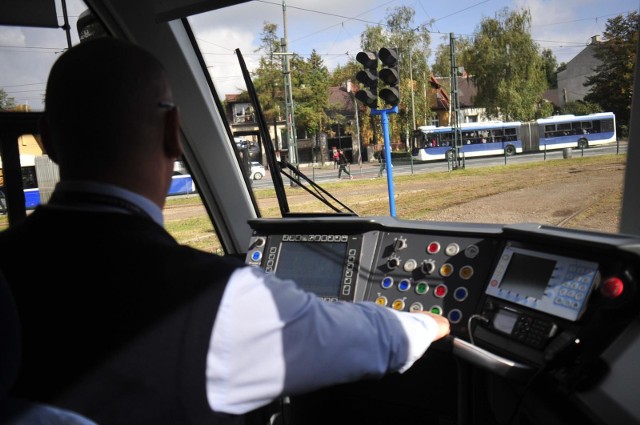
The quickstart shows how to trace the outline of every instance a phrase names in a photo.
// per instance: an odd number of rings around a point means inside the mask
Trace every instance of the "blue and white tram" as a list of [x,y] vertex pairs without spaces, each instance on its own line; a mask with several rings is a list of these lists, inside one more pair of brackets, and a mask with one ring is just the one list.
[[616,134],[615,115],[610,112],[604,112],[580,116],[572,115],[560,115],[536,120],[539,127],[539,149],[542,150],[566,148],[586,148],[590,146],[612,143],[616,141]]
[[[460,131],[458,149],[459,156],[470,157],[501,155],[512,155],[523,152],[522,142],[520,138],[520,132],[521,122],[477,122],[461,124]],[[450,126],[443,127],[427,126],[418,127],[420,131],[417,142],[418,147],[413,149],[412,156],[414,160],[423,161],[447,159],[452,160],[455,155],[455,128]]]

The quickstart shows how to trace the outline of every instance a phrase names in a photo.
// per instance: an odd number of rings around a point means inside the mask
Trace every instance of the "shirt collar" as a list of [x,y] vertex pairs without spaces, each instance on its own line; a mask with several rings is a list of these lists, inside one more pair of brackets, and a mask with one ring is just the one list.
[[56,184],[55,191],[66,192],[73,191],[78,192],[91,193],[119,198],[133,204],[141,209],[146,213],[157,223],[162,226],[163,220],[162,210],[154,202],[143,196],[118,186],[109,184],[90,181],[61,181]]

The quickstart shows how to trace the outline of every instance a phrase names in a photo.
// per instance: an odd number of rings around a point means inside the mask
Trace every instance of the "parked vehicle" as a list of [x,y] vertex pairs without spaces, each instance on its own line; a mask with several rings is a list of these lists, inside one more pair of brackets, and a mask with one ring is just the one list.
[[253,180],[261,180],[266,174],[265,167],[261,164],[259,162],[253,161],[250,165],[250,178]]

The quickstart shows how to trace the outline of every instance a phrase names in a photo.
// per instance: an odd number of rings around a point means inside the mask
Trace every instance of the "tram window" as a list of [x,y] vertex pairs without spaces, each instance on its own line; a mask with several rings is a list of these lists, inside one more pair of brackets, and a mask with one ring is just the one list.
[[[68,35],[71,46],[94,37],[109,35],[97,19],[92,15],[84,2],[80,0],[68,0],[65,5],[69,21],[68,33],[63,28],[63,5],[56,1],[56,12],[59,28],[24,27],[18,26],[0,26],[0,36],[7,40],[11,39],[16,48],[1,49],[0,63],[13,64],[4,74],[1,88],[6,95],[0,104],[3,113],[18,112],[35,112],[44,110],[46,82],[52,66],[61,53],[69,47]],[[213,253],[222,253],[222,248],[212,223],[190,177],[179,172],[174,178],[172,185],[173,194],[167,198],[164,211],[165,227],[178,241]],[[43,171],[43,167],[47,167],[47,161],[39,161],[45,153],[37,140],[37,135],[26,134],[21,136],[17,140],[21,163],[23,188],[25,192],[25,207],[28,211],[46,201],[58,178],[57,173],[49,176],[51,170]],[[0,215],[0,231],[8,226],[7,215]],[[0,187],[4,185],[0,162]]]
[[571,130],[571,123],[561,123],[557,125],[559,131],[568,132],[572,131]]
[[[599,132],[601,131],[604,132],[609,132],[614,130],[614,125],[613,120],[609,119],[605,119],[607,120],[595,121],[594,124],[594,129]],[[598,127],[595,127],[597,123]]]

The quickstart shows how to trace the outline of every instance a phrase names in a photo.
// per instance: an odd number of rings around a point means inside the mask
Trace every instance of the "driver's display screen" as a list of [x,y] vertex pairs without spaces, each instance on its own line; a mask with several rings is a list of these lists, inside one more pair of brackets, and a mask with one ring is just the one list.
[[500,285],[500,289],[522,296],[540,299],[544,294],[556,265],[556,261],[548,259],[527,255],[520,253],[514,253]]
[[339,297],[347,248],[347,242],[282,242],[275,274],[279,277],[285,279],[291,279],[297,283],[300,288],[324,297]]

